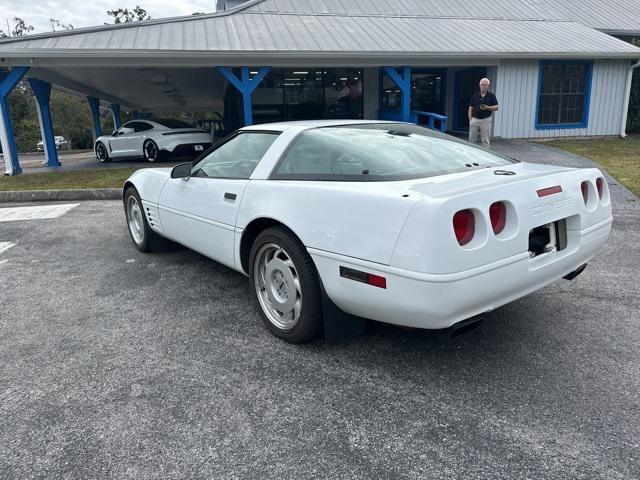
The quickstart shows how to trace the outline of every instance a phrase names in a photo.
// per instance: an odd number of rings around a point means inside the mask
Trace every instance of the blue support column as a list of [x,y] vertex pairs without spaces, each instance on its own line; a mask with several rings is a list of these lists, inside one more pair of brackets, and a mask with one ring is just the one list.
[[121,109],[119,104],[111,104],[112,113],[113,115],[114,129],[116,130],[120,128],[121,126]]
[[22,172],[19,162],[17,147],[13,130],[9,108],[8,99],[9,94],[24,76],[30,68],[27,67],[15,67],[7,74],[0,72],[0,141],[2,144],[6,175],[14,175]]
[[54,167],[60,166],[55,141],[52,120],[50,110],[51,84],[34,78],[27,79],[36,98],[41,125],[41,129],[47,162],[47,166]]
[[403,121],[408,122],[410,119],[411,85],[411,67],[407,66],[402,67],[402,73],[400,73],[393,67],[384,66],[383,70],[401,90],[402,94],[401,116]]
[[272,67],[260,67],[257,74],[251,79],[250,74],[249,67],[245,66],[241,67],[241,77],[239,80],[228,67],[219,66],[218,69],[223,76],[238,90],[239,90],[243,97],[243,109],[245,126],[252,125],[253,123],[251,101],[251,95]]
[[93,119],[94,127],[94,132],[95,136],[94,141],[99,137],[102,136],[102,132],[100,120],[100,114],[99,110],[100,100],[95,97],[88,96],[87,99],[90,106]]

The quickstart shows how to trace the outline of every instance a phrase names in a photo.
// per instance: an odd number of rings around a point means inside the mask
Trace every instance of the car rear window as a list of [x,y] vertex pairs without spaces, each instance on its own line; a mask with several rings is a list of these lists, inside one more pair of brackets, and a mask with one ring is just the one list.
[[515,163],[511,159],[470,144],[454,137],[413,125],[401,124],[366,124],[331,127],[323,127],[304,131],[292,144],[274,170],[271,179],[354,181],[382,181],[412,179]]

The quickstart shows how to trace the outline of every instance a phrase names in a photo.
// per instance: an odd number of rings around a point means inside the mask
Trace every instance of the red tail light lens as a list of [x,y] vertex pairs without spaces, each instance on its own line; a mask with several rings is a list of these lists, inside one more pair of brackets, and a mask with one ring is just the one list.
[[502,232],[506,224],[506,207],[504,203],[500,202],[496,202],[491,205],[489,210],[490,218],[493,230],[496,235]]
[[581,184],[581,189],[583,198],[585,205],[587,204],[588,200],[588,183],[587,181],[583,181]]
[[469,209],[463,210],[456,213],[453,218],[453,223],[454,231],[458,242],[461,246],[470,242],[474,236],[475,230],[475,221],[473,213]]
[[603,178],[600,177],[596,179],[596,185],[599,198],[600,199],[602,199],[603,195],[604,186],[604,182]]

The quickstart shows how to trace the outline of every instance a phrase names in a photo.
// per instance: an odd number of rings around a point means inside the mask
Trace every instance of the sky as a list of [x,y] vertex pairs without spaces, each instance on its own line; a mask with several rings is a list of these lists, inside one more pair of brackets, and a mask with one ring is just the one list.
[[52,30],[50,18],[55,18],[63,24],[72,24],[75,28],[99,25],[113,22],[113,18],[106,15],[106,10],[115,10],[119,8],[127,8],[131,10],[137,5],[145,9],[152,18],[158,18],[185,15],[189,15],[195,12],[213,13],[215,6],[215,0],[71,0],[0,0],[2,7],[0,11],[0,30],[7,32],[7,20],[13,30],[13,17],[23,18],[27,24],[32,25],[35,29],[31,34],[47,32]]

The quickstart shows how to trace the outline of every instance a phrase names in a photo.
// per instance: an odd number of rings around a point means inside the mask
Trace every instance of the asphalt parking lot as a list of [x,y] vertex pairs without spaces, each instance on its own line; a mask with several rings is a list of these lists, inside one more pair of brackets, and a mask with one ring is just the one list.
[[580,277],[572,282],[562,281],[491,313],[480,328],[453,339],[420,330],[409,331],[372,322],[362,336],[346,344],[331,345],[321,341],[296,347],[274,338],[263,326],[251,302],[247,278],[186,249],[143,255],[131,246],[119,201],[84,202],[56,219],[0,222],[0,360],[0,478],[88,478],[137,479],[228,478],[297,479],[301,478],[632,479],[640,478],[640,290],[637,273],[640,268],[640,208],[617,210],[611,239]]

